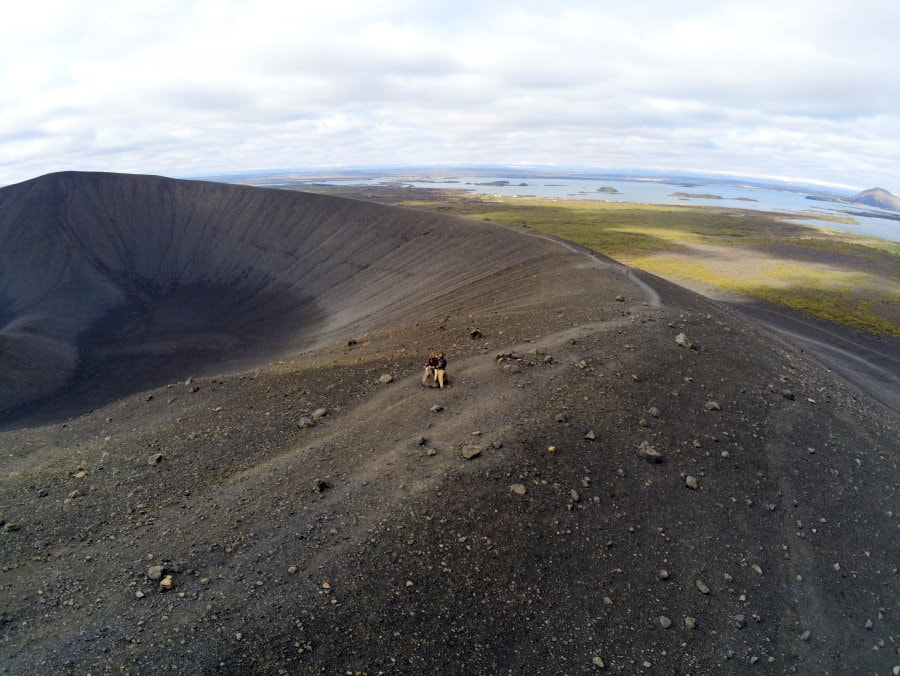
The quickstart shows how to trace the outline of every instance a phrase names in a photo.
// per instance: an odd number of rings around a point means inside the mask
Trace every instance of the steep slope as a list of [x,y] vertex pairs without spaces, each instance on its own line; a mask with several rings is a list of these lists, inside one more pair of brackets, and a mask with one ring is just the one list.
[[435,317],[452,307],[482,303],[493,294],[501,294],[506,307],[525,302],[543,282],[534,272],[559,265],[566,253],[542,240],[517,237],[505,230],[452,218],[310,194],[139,176],[69,173],[52,175],[0,190],[0,369],[6,375],[0,388],[0,411],[57,394],[56,408],[63,413],[91,408],[126,394],[188,376],[251,366],[285,354],[389,324],[411,313]]

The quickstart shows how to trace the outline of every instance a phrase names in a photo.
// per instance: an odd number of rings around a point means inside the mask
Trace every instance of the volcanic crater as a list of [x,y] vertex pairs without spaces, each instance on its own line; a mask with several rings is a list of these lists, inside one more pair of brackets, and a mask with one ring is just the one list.
[[[567,242],[487,223],[327,196],[143,176],[65,172],[0,189],[0,667],[12,673],[707,673],[887,673],[897,662],[897,417],[795,347],[715,302]],[[422,386],[424,357],[441,349],[449,358],[447,389]]]

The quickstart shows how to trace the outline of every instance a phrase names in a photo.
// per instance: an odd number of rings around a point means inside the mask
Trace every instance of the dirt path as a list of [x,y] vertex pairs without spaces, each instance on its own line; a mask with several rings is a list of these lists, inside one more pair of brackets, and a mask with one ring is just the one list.
[[588,248],[548,234],[535,232],[523,232],[523,234],[557,243],[566,249],[575,253],[581,253],[597,264],[615,271],[626,276],[628,280],[639,288],[646,295],[648,305],[659,308],[662,304],[662,299],[657,290],[638,276],[638,270],[622,264],[599,254]]
[[895,339],[884,337],[882,344],[866,339],[852,331],[819,320],[798,317],[794,312],[758,302],[726,302],[728,306],[803,349],[874,399],[896,413],[900,412],[900,347]]

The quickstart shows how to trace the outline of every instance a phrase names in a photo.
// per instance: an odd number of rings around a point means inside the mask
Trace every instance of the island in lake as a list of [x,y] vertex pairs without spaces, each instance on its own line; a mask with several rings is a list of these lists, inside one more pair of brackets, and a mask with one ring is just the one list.
[[608,194],[623,194],[614,187],[604,186],[597,189],[597,192]]
[[695,193],[676,192],[669,195],[670,197],[685,198],[708,199],[723,199],[721,196],[713,194]]

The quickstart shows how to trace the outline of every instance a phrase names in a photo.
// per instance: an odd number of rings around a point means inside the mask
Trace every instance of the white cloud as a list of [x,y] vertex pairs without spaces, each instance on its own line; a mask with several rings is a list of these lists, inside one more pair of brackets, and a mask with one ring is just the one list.
[[893,0],[716,2],[706,1],[457,3],[369,2],[177,2],[17,3],[0,28],[0,184],[60,169],[87,169],[184,174],[222,172],[247,168],[367,164],[494,163],[717,170],[760,175],[786,175],[864,186],[878,184],[900,193],[899,111],[900,81],[893,73],[899,60],[900,4]]

